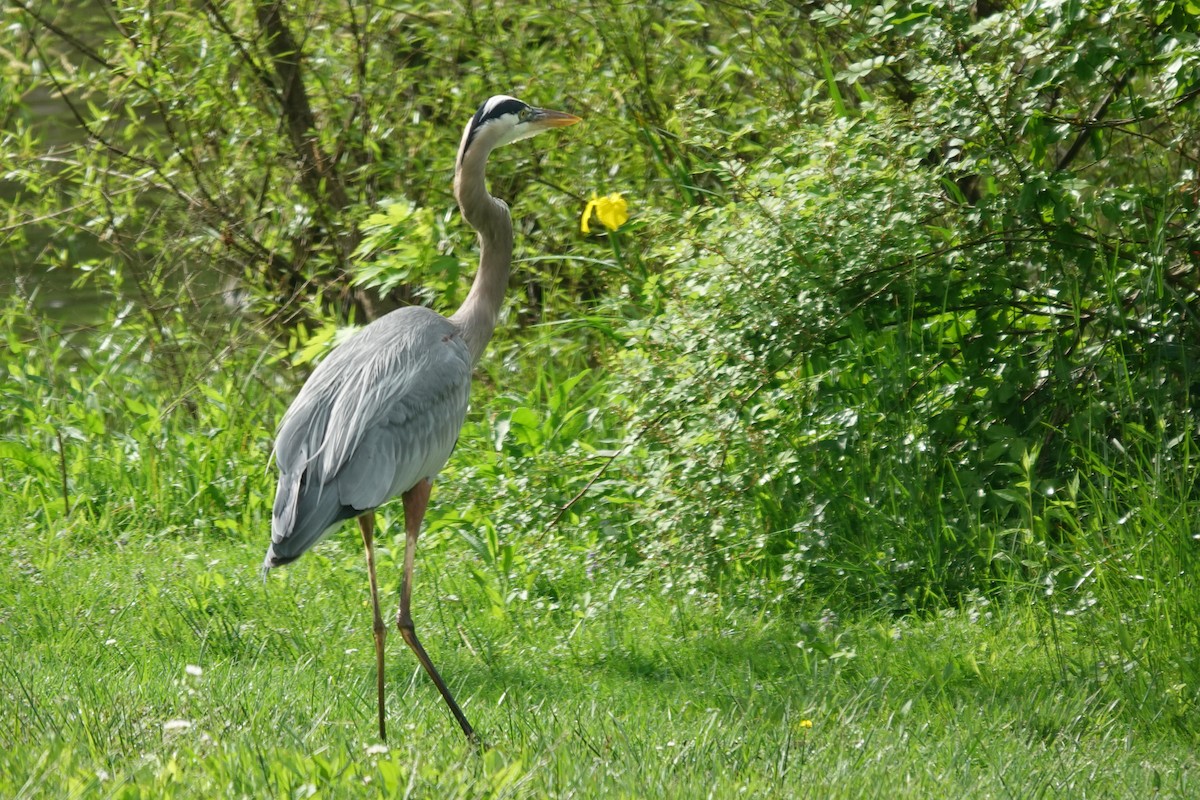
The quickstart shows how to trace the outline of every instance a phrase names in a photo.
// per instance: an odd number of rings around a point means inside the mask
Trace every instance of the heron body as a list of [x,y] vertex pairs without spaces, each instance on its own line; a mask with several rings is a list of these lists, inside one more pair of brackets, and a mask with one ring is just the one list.
[[496,147],[580,121],[571,114],[534,108],[502,94],[484,102],[463,131],[455,170],[454,189],[463,217],[478,231],[481,265],[461,309],[448,318],[422,307],[402,308],[373,321],[331,352],[313,372],[280,422],[274,453],[280,475],[273,510],[271,543],[263,563],[264,571],[294,561],[342,521],[357,517],[366,550],[373,606],[380,736],[386,739],[383,654],[385,630],[380,612],[373,552],[373,510],[397,495],[404,500],[406,543],[397,626],[469,738],[474,738],[473,730],[416,637],[410,610],[413,557],[432,481],[449,458],[466,415],[472,372],[494,330],[508,282],[513,242],[509,208],[487,192],[484,173],[487,157]]
[[315,544],[336,523],[361,515],[412,488],[423,479],[433,479],[449,459],[467,411],[472,361],[462,336],[446,318],[422,306],[398,309],[371,323],[331,353],[312,374],[280,423],[275,454],[280,476],[272,519],[272,542],[267,555],[268,567],[289,563]]

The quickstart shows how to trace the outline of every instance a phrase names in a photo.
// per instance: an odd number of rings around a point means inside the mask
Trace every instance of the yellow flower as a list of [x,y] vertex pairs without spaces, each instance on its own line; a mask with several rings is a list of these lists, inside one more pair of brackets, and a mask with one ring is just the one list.
[[593,193],[592,197],[585,208],[581,220],[581,231],[586,234],[590,233],[589,221],[594,211],[597,219],[610,231],[615,231],[628,220],[628,208],[627,203],[620,193],[615,192],[603,197],[598,197]]
[[805,729],[812,729],[813,725],[812,721],[808,719],[803,719],[798,722],[800,728]]

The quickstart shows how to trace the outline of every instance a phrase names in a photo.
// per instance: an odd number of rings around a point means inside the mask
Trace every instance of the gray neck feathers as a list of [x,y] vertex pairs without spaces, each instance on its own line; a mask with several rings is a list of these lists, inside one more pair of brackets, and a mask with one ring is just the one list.
[[477,231],[480,250],[480,264],[468,296],[460,308],[450,317],[450,321],[459,328],[475,363],[479,360],[494,331],[507,287],[513,248],[513,231],[507,204],[489,195],[485,181],[485,166],[491,147],[477,136],[466,153],[461,154],[454,182],[455,195],[464,219]]

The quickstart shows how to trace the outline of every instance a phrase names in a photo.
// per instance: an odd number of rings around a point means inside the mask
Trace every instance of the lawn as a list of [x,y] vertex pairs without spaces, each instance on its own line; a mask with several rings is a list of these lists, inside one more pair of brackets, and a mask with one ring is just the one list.
[[[814,604],[810,613],[776,602],[726,602],[661,585],[630,585],[618,572],[579,576],[494,606],[463,564],[461,540],[449,534],[429,537],[417,563],[417,628],[483,738],[482,748],[471,747],[397,635],[388,639],[390,742],[377,740],[365,571],[349,526],[336,539],[263,583],[257,573],[262,541],[143,536],[80,552],[65,549],[66,529],[48,544],[9,528],[0,542],[8,568],[0,582],[1,794],[6,797],[866,797],[1190,797],[1196,791],[1194,743],[1183,731],[1139,723],[1110,691],[1088,642],[1062,620],[1051,628],[1039,608],[984,602],[923,618],[866,616],[844,620]],[[398,553],[385,547],[380,556],[384,591],[395,597]]]

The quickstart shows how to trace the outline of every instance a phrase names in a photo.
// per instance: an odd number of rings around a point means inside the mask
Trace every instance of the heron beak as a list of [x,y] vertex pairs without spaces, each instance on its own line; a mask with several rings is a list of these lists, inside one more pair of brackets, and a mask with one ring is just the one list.
[[559,128],[569,126],[580,122],[582,119],[569,113],[545,109],[536,109],[533,121],[539,128]]

